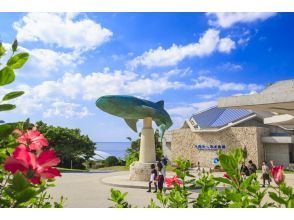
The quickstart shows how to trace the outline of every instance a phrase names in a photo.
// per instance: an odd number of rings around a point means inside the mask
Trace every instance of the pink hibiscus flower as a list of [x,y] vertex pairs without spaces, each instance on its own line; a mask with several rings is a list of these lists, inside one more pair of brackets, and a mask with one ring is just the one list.
[[285,178],[283,174],[283,166],[275,166],[273,167],[272,167],[271,171],[273,178],[277,185],[278,183],[278,185],[283,182],[284,182],[284,178]]
[[179,180],[177,176],[175,176],[171,178],[167,178],[166,177],[165,182],[167,186],[167,187],[171,187],[175,185],[176,184],[177,185],[181,185],[184,183],[180,180]]
[[19,171],[25,175],[28,179],[28,180],[34,184],[40,184],[41,178],[47,179],[51,179],[57,176],[61,176],[60,172],[55,168],[52,167],[55,166],[61,161],[56,156],[54,150],[42,151],[38,156],[32,152],[30,152],[28,148],[24,145],[19,145],[14,151],[12,156],[8,157],[4,163],[5,170],[9,171],[14,174]]
[[28,130],[24,133],[23,133],[18,129],[14,131],[16,132],[14,133],[21,135],[17,140],[18,142],[27,146],[31,149],[29,150],[34,150],[38,152],[44,147],[47,147],[49,144],[47,140],[44,136],[43,134],[36,130]]

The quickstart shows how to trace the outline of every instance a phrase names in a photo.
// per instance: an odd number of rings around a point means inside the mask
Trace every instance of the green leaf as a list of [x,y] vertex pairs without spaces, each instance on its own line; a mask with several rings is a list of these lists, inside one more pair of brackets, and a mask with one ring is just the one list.
[[0,86],[6,85],[12,83],[14,81],[15,77],[14,70],[9,67],[4,67],[4,68],[0,70]]
[[248,187],[251,183],[254,177],[254,175],[250,175],[249,177],[244,180],[244,182],[242,182],[241,187],[241,188],[245,189],[249,188]]
[[18,97],[24,94],[24,91],[16,91],[8,93],[3,97],[2,101],[10,100]]
[[294,208],[294,199],[292,199],[288,201],[287,208]]
[[16,108],[16,106],[11,104],[4,104],[0,105],[0,111],[7,111],[12,110]]
[[214,180],[216,181],[230,185],[232,185],[232,184],[231,180],[227,179],[228,178],[219,177],[215,177]]
[[287,204],[287,203],[283,198],[279,197],[276,193],[272,192],[267,193],[269,194],[270,198],[279,203],[280,204],[288,205]]
[[238,171],[237,168],[238,170],[238,165],[232,156],[223,154],[220,154],[219,157],[220,163],[223,168],[227,173],[229,176],[234,177]]
[[30,186],[28,185],[30,185],[26,179],[21,173],[17,172],[17,173],[13,175],[15,176],[13,178],[11,187],[14,191],[19,192],[24,190]]
[[25,202],[29,200],[35,196],[36,195],[36,191],[32,188],[28,188],[20,192],[18,192],[16,193],[15,198],[16,199],[18,204]]
[[12,51],[15,52],[17,51],[18,43],[17,39],[15,39],[12,45]]
[[23,53],[19,53],[10,58],[7,63],[7,66],[11,67],[13,69],[18,69],[22,67],[27,61],[29,57],[29,54],[25,52],[21,52]]
[[0,45],[0,58],[4,55],[6,51],[3,45],[2,44],[1,42]]

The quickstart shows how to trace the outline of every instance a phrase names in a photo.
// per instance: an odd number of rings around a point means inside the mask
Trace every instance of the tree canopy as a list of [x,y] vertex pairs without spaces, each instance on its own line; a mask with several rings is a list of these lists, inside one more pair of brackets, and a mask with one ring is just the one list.
[[60,166],[63,167],[70,168],[72,163],[73,168],[84,168],[83,163],[95,155],[95,143],[86,135],[82,135],[80,129],[72,129],[61,127],[56,127],[48,125],[42,121],[38,121],[35,125],[39,131],[43,133],[48,140],[51,146],[55,151],[57,155],[61,160]]

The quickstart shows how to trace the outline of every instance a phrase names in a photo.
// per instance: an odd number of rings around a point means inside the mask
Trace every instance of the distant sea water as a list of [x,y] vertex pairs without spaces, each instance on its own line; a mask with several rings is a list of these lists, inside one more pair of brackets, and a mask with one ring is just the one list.
[[115,156],[118,158],[125,159],[126,149],[131,146],[131,142],[96,142],[96,148],[95,153],[97,154],[95,157],[95,159],[100,159],[102,158],[97,155],[103,156],[101,157],[106,158],[109,156]]

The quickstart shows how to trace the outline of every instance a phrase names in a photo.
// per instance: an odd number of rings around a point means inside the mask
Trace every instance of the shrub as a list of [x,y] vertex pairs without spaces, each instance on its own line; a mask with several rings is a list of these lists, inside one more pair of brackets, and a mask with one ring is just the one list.
[[106,167],[113,166],[117,166],[119,162],[119,160],[114,156],[110,156],[106,158],[105,161],[105,165]]
[[[177,176],[172,179],[172,181],[169,180],[169,184],[173,184],[173,188],[169,192],[165,190],[161,193],[157,192],[157,198],[159,205],[154,201],[152,199],[147,207],[152,208],[162,207],[173,208],[187,208],[192,206],[194,208],[258,208],[279,207],[294,208],[294,196],[292,187],[286,186],[281,167],[277,167],[276,170],[272,170],[273,176],[277,186],[269,186],[264,189],[261,188],[255,174],[251,174],[249,177],[245,178],[241,176],[239,166],[244,159],[244,155],[241,149],[237,149],[227,154],[221,152],[219,155],[220,164],[226,173],[223,177],[215,177],[209,173],[203,173],[201,177],[197,179],[190,173],[188,168],[192,165],[189,161],[185,161],[180,159],[176,161],[177,167],[175,171]],[[112,200],[115,204],[115,207],[120,206],[125,208],[134,207],[125,200],[126,194],[112,190],[111,193]],[[195,187],[200,187],[200,191],[196,199],[190,198],[191,190],[195,189]],[[221,184],[226,186],[224,190],[219,190],[215,188]],[[271,200],[270,202],[265,202],[264,199],[267,195]],[[121,205],[122,200],[127,205]],[[180,182],[183,184],[178,184]]]
[[[63,203],[63,197],[59,203],[55,202],[52,205],[50,195],[45,191],[50,187],[54,187],[53,181],[55,176],[60,176],[59,171],[53,167],[59,163],[59,159],[50,147],[48,142],[44,135],[35,129],[29,129],[29,119],[24,123],[6,123],[0,125],[0,208],[17,207],[62,207]],[[14,70],[19,69],[25,64],[29,57],[29,54],[25,52],[18,52],[18,44],[16,39],[11,46],[11,55],[5,65],[0,61],[0,87],[12,83],[15,79],[15,75]],[[7,94],[2,98],[2,102],[14,99],[24,94],[24,91],[15,91]],[[15,109],[15,105],[5,103],[0,105],[0,111],[7,111]],[[0,59],[5,55],[6,50],[0,41]]]

